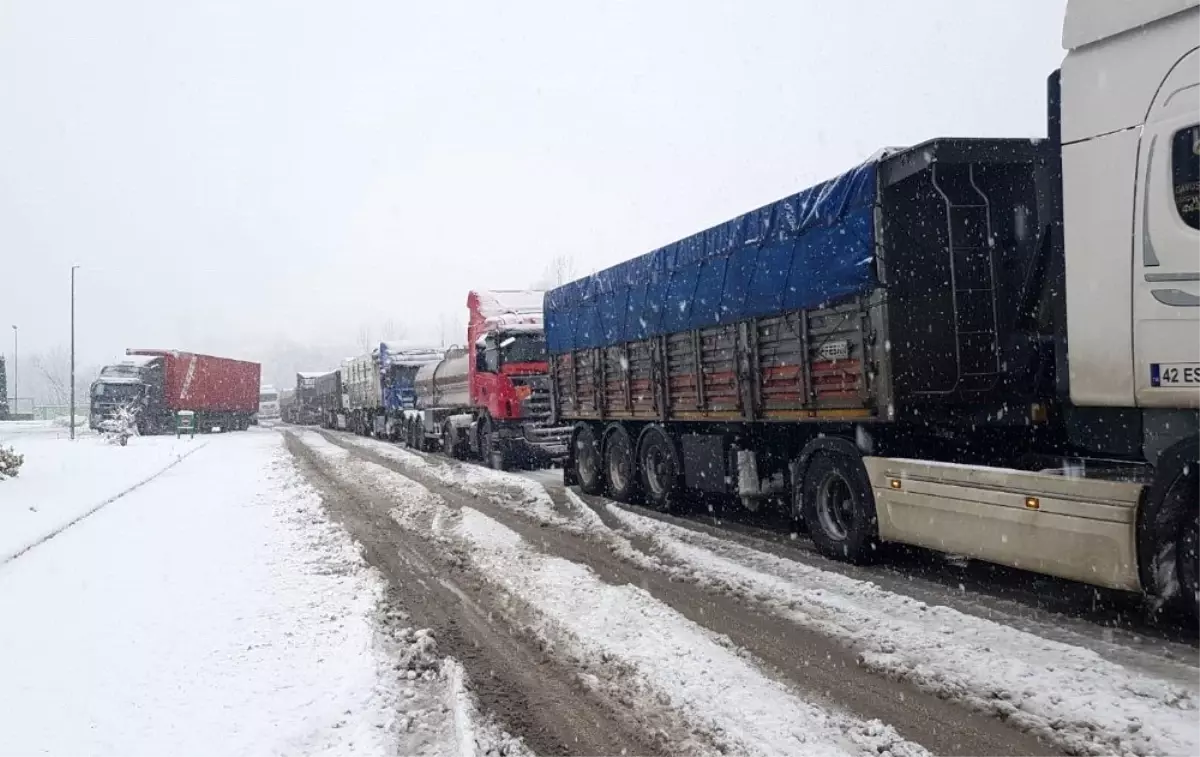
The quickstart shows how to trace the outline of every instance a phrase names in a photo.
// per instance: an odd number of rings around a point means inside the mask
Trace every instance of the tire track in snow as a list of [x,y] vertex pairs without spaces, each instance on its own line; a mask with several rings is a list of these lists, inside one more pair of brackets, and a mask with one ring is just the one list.
[[[685,732],[666,737],[663,729],[674,726],[654,709],[636,710],[612,699],[606,690],[583,686],[579,673],[538,644],[524,629],[509,621],[508,608],[499,605],[494,586],[461,566],[461,558],[447,553],[432,538],[436,521],[453,519],[452,511],[420,485],[355,457],[312,433],[286,433],[287,446],[325,497],[327,508],[361,544],[367,561],[377,567],[403,596],[406,609],[422,626],[434,628],[440,650],[465,666],[479,705],[539,754],[692,754],[699,745],[693,738],[688,749],[670,748],[684,742]],[[403,526],[392,514],[403,506],[412,516]],[[391,476],[384,486],[375,472]]]
[[526,484],[540,490],[545,501],[514,497],[502,504],[503,494],[478,486],[485,470],[472,468],[471,473],[456,480],[454,465],[412,454],[389,445],[376,449],[353,438],[323,434],[327,440],[357,457],[397,473],[406,480],[415,481],[449,501],[477,510],[524,538],[532,548],[569,563],[588,566],[605,583],[614,586],[636,586],[690,622],[726,638],[761,662],[776,676],[799,688],[808,700],[827,703],[868,720],[877,720],[894,725],[902,736],[940,754],[1051,754],[1057,750],[998,720],[945,701],[913,685],[873,674],[860,666],[856,653],[834,640],[732,598],[682,580],[651,557],[633,547],[625,537],[607,529],[590,509],[567,501],[564,510],[580,522],[567,526],[542,486],[526,479],[513,482],[511,474],[499,474],[497,484],[506,491],[523,490]]

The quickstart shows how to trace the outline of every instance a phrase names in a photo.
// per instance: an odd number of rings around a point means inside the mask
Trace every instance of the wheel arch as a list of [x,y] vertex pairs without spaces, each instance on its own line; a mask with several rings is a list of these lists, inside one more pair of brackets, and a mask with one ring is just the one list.
[[813,456],[819,452],[828,451],[840,453],[860,460],[863,454],[853,440],[842,436],[820,436],[806,443],[790,466],[794,485],[802,477]]

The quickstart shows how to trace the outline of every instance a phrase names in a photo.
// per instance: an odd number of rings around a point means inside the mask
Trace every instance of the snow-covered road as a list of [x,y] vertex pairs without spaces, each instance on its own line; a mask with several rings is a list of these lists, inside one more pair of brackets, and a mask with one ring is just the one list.
[[[388,608],[382,578],[365,565],[350,537],[326,519],[316,492],[300,479],[278,433],[252,433],[198,437],[189,445],[193,455],[0,567],[0,754],[328,754],[461,753],[460,735],[484,728],[472,725],[471,703],[452,664],[444,670],[434,642],[406,625],[403,611]],[[28,459],[18,478],[0,485],[0,525],[6,525],[28,507],[56,515],[37,528],[21,526],[22,541],[47,532],[179,459],[184,443],[165,438],[133,440],[128,448],[109,446],[92,436],[70,444],[50,433],[9,439]]]
[[[338,441],[394,462],[404,471],[471,490],[478,497],[502,505],[507,501],[543,525],[587,536],[641,569],[667,573],[675,580],[696,584],[713,594],[737,597],[740,602],[837,642],[857,654],[859,667],[883,680],[903,681],[963,708],[995,717],[1073,754],[1192,754],[1200,752],[1200,691],[1195,650],[1182,659],[1159,658],[1093,643],[1084,647],[1064,642],[1062,633],[1039,635],[1026,628],[1020,628],[932,603],[864,581],[750,547],[724,536],[712,535],[634,514],[625,508],[556,488],[548,476],[520,477],[423,456],[374,441],[339,436]],[[521,574],[509,580],[506,571],[500,581],[528,585],[533,580]],[[536,593],[534,598],[553,595],[548,589]],[[488,552],[476,549],[472,560]]]

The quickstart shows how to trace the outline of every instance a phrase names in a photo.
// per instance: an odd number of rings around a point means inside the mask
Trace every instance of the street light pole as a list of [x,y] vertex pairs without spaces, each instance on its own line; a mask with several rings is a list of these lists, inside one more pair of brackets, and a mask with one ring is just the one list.
[[19,414],[19,363],[18,340],[18,327],[14,324],[12,327],[14,335],[13,374],[13,415]]
[[70,398],[69,405],[69,439],[73,441],[75,437],[75,425],[76,421],[75,398],[76,387],[75,378],[75,272],[80,266],[74,264],[71,268],[70,337],[70,375],[69,394]]

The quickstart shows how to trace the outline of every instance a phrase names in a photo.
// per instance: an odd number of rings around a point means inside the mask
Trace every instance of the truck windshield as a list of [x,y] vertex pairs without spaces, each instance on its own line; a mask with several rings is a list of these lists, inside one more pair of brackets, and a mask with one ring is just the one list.
[[127,402],[139,399],[142,392],[142,385],[135,383],[111,383],[99,382],[93,385],[92,397],[108,402]]
[[502,362],[509,363],[545,362],[546,358],[546,343],[543,333],[511,333],[500,335],[499,342],[501,344]]
[[277,393],[265,393],[260,395],[260,402],[273,402],[277,401],[278,397]]
[[407,385],[411,385],[419,369],[419,366],[407,365],[394,365],[389,368],[389,383]]

